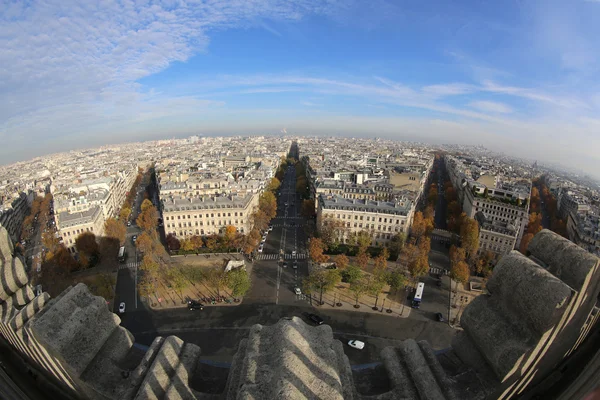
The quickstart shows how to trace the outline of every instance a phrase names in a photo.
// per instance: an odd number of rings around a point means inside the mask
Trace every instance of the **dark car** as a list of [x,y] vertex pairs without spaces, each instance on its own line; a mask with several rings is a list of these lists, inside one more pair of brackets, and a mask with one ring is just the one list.
[[442,313],[437,312],[439,313],[437,313],[435,314],[436,318],[439,322],[445,322],[445,320],[442,314]]
[[193,300],[189,301],[188,302],[188,306],[189,310],[203,310],[203,304]]
[[322,318],[315,314],[308,314],[308,316],[307,316],[310,321],[317,325],[320,325],[324,323],[324,321]]

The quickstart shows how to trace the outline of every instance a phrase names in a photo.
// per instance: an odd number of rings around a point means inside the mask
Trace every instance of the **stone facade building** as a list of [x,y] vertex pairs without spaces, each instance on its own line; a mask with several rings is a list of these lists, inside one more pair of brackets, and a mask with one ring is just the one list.
[[76,253],[77,251],[75,244],[76,239],[81,233],[88,232],[94,233],[98,237],[102,236],[104,232],[104,224],[105,220],[102,212],[102,208],[98,206],[94,206],[84,211],[72,213],[68,213],[64,212],[58,215],[57,222],[57,228],[63,240],[63,243],[71,253]]
[[413,206],[411,201],[407,199],[401,199],[395,202],[349,199],[338,196],[326,196],[322,195],[318,197],[317,226],[319,230],[328,224],[335,224],[341,227],[339,231],[340,241],[346,243],[350,235],[363,231],[370,232],[373,246],[383,246],[391,240],[398,233],[408,233],[413,217]]
[[250,217],[258,205],[258,194],[243,197],[223,196],[218,196],[195,198],[163,198],[163,215],[166,234],[172,234],[180,238],[184,238],[195,235],[203,236],[222,233],[224,228],[229,225],[236,227],[239,233],[249,233],[252,228]]

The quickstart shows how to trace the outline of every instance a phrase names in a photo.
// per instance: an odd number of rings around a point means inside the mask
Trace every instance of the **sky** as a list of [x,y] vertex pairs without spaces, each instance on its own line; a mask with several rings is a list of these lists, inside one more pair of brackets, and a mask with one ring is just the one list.
[[185,134],[226,135],[267,134],[332,135],[379,137],[428,142],[483,145],[512,155],[579,168],[598,177],[600,161],[600,0],[489,1],[279,0],[164,0],[150,1],[0,0],[0,143],[0,165],[58,151],[120,142],[172,137]]

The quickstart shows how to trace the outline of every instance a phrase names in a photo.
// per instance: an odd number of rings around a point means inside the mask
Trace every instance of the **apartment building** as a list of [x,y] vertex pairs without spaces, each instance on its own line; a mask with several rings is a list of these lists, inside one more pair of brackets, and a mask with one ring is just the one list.
[[102,236],[104,231],[104,224],[105,220],[103,216],[102,208],[99,206],[93,206],[84,211],[71,213],[65,212],[58,214],[57,223],[57,228],[63,240],[63,243],[71,253],[76,253],[77,251],[75,244],[76,237],[85,232],[92,232],[98,237]]
[[560,188],[557,200],[558,209],[558,213],[560,218],[566,220],[570,213],[578,214],[587,213],[590,209],[590,203],[588,198],[582,194],[576,192],[565,188]]
[[346,198],[336,195],[319,195],[318,200],[317,220],[318,230],[330,223],[342,225],[340,241],[346,242],[350,234],[368,230],[371,234],[373,246],[382,246],[389,242],[396,233],[408,234],[412,221],[414,210],[412,202],[405,198],[392,202]]
[[6,229],[13,242],[17,242],[20,238],[23,222],[25,218],[28,214],[35,195],[33,191],[30,191],[28,195],[22,192],[18,194],[18,197],[7,198],[0,206],[0,225]]
[[223,233],[225,226],[232,225],[241,233],[247,233],[251,231],[252,227],[250,216],[258,205],[258,194],[251,194],[244,197],[226,196],[218,196],[194,198],[181,198],[171,197],[163,198],[163,215],[166,233],[175,235],[179,238],[184,238],[195,235],[202,236]]
[[515,248],[516,239],[518,233],[514,225],[504,221],[494,220],[488,219],[482,211],[475,214],[475,219],[479,224],[479,254],[483,254],[487,251],[491,251],[492,253],[496,254],[498,258],[508,253]]

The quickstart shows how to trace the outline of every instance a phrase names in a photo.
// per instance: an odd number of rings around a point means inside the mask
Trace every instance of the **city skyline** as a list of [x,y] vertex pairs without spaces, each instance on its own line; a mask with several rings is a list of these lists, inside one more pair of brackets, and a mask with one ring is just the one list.
[[0,42],[5,50],[0,57],[5,70],[0,70],[0,136],[7,145],[0,152],[4,164],[62,150],[191,134],[224,135],[273,134],[282,131],[300,135],[370,136],[438,143],[481,144],[513,155],[571,166],[596,175],[598,136],[600,97],[596,80],[598,68],[595,19],[600,11],[598,1],[582,1],[566,5],[555,2],[527,2],[498,5],[478,2],[450,6],[440,2],[425,5],[380,3],[262,2],[138,5],[108,3],[101,6],[50,2],[12,3],[1,13]]

